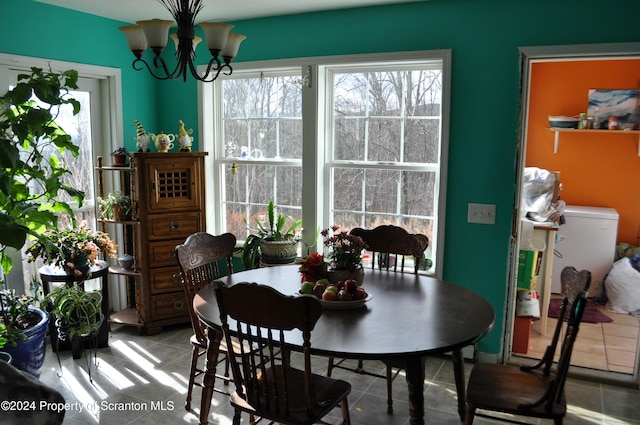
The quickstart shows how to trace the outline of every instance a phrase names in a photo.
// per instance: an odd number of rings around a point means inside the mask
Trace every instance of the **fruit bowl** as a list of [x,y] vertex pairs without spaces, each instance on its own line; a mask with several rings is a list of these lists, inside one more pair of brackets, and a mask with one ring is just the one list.
[[372,298],[370,294],[364,299],[348,301],[328,301],[320,300],[322,307],[326,309],[338,310],[358,308],[362,306]]

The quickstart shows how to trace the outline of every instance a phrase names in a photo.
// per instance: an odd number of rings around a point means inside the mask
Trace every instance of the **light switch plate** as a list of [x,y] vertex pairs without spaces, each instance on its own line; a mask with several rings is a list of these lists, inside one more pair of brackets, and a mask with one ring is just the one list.
[[489,224],[495,224],[496,205],[492,204],[484,204],[468,203],[468,223]]

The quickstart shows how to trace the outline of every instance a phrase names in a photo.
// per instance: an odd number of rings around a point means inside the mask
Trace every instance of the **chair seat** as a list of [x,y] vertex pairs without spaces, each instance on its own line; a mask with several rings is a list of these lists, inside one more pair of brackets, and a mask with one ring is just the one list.
[[[467,396],[467,402],[480,409],[488,407],[495,411],[500,411],[513,414],[519,414],[524,413],[524,406],[533,404],[544,395],[549,387],[549,378],[538,372],[521,370],[519,366],[484,363],[478,363],[473,368],[469,380]],[[560,400],[552,405],[552,410],[546,410],[545,402],[540,406],[526,408],[526,415],[541,418],[562,418],[566,412],[566,400],[563,394]]]
[[[289,404],[292,408],[288,415],[284,412],[282,407],[272,405],[267,408],[266,400],[261,396],[261,407],[252,406],[236,392],[231,393],[231,404],[235,407],[258,416],[269,417],[272,421],[285,424],[289,423],[302,424],[313,424],[325,416],[333,409],[351,392],[350,384],[342,380],[329,378],[312,373],[312,385],[316,401],[312,412],[308,416],[303,406],[305,405],[304,372],[298,369],[288,368],[286,384],[289,389]],[[283,366],[278,366],[266,369],[266,375],[272,379],[277,376],[279,385],[284,385],[283,372]]]

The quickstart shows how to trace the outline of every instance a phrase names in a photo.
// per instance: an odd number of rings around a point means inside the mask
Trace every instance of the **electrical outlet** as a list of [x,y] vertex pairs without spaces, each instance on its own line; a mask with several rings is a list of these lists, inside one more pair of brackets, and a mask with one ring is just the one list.
[[490,204],[481,204],[469,203],[468,206],[468,223],[491,224],[495,224],[496,205]]

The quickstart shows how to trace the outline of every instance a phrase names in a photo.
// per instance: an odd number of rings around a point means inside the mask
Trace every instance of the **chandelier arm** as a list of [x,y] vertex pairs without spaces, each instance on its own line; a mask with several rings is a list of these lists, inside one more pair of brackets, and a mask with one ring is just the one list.
[[219,76],[220,72],[224,67],[219,58],[220,57],[213,57],[209,62],[205,72],[201,77],[195,68],[195,65],[190,61],[190,69],[193,76],[200,81],[205,82],[211,82],[215,80]]
[[[138,58],[133,61],[132,66],[136,71],[140,71],[146,67],[150,74],[155,78],[159,80],[166,80],[171,79],[171,76],[166,73],[166,65],[165,68],[165,73],[164,77],[163,75],[156,74],[145,60],[140,58]],[[144,67],[140,65],[140,63],[144,65]]]

